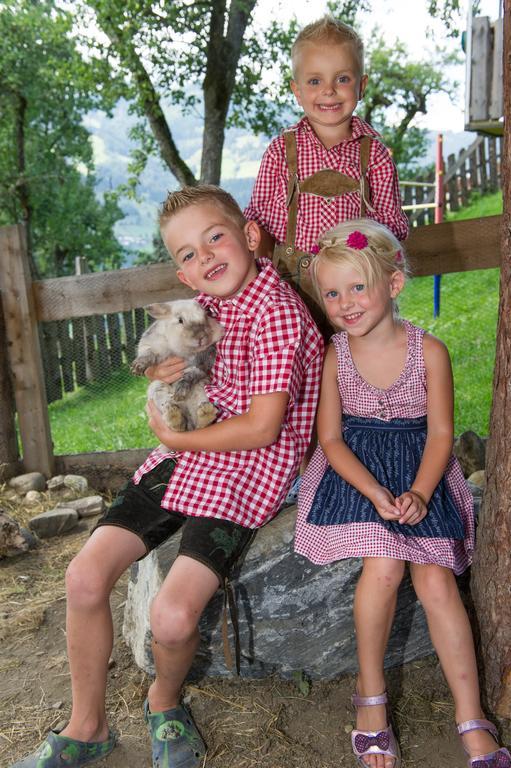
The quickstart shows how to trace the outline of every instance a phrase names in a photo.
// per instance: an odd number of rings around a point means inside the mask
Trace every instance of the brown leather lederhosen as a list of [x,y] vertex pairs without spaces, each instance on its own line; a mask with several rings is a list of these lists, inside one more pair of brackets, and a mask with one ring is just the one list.
[[367,135],[360,136],[360,181],[332,169],[323,169],[299,181],[298,173],[296,135],[295,131],[286,131],[284,135],[286,155],[289,177],[286,204],[288,211],[286,242],[275,247],[273,259],[274,265],[285,279],[290,281],[304,299],[318,325],[325,335],[331,335],[331,329],[326,320],[324,312],[317,302],[308,270],[314,255],[296,249],[296,232],[299,193],[307,193],[322,196],[328,201],[343,194],[360,191],[360,217],[365,216],[369,202],[369,187],[366,175],[369,159],[372,138]]

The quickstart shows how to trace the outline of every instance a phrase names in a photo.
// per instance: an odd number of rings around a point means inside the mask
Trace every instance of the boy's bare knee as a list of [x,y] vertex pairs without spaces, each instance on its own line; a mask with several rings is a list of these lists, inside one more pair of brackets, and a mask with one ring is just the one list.
[[101,604],[109,597],[110,589],[106,581],[100,571],[89,562],[87,558],[78,554],[71,562],[66,571],[65,581],[68,607],[77,609],[81,608],[86,609],[91,609]]
[[150,618],[153,637],[156,642],[167,647],[180,646],[190,641],[196,634],[198,621],[200,617],[185,604],[179,603],[170,603],[157,595],[152,604]]

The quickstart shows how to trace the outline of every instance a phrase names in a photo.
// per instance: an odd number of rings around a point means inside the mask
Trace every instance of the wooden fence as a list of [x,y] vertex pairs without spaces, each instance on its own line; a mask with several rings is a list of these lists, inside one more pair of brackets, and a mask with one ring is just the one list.
[[[478,136],[469,147],[460,151],[458,155],[450,154],[447,158],[444,182],[445,197],[443,210],[455,212],[469,203],[471,194],[478,191],[482,194],[496,191],[501,188],[501,173],[503,142],[502,137],[488,136]],[[402,183],[404,206],[415,205],[419,207],[409,213],[409,223],[419,225],[434,223],[434,208],[420,208],[420,206],[434,202],[435,194],[435,175],[433,171],[424,180]]]
[[[193,295],[177,279],[174,268],[169,264],[164,264],[36,281],[31,280],[22,226],[0,228],[0,296],[5,322],[5,341],[0,338],[0,348],[7,348],[23,455],[22,468],[26,471],[40,471],[49,476],[56,470],[60,472],[90,470],[97,477],[101,470],[112,471],[134,467],[142,461],[147,451],[102,452],[55,457],[53,453],[44,380],[39,329],[40,323],[63,323],[79,329],[72,338],[77,347],[87,324],[76,324],[77,319],[88,318],[101,328],[100,335],[103,344],[109,322],[101,316],[137,317],[136,309],[147,304]],[[500,265],[500,236],[501,216],[414,228],[406,244],[413,273],[422,276],[495,267]],[[14,417],[8,393],[0,389],[0,431],[12,431]],[[6,466],[6,472],[12,474],[20,467],[16,453],[12,449],[0,458]],[[104,362],[118,361],[118,354],[103,349]],[[71,337],[62,334],[61,339],[62,349],[69,345]],[[134,339],[136,335],[136,327],[130,319],[124,329],[131,325]],[[115,337],[122,337],[121,330],[116,326]]]

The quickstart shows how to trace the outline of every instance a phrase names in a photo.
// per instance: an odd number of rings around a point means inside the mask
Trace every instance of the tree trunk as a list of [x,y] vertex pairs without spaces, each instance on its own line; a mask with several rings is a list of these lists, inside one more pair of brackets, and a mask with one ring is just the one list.
[[504,114],[503,189],[504,209],[502,239],[502,259],[493,400],[486,466],[487,483],[480,514],[474,562],[472,572],[472,591],[479,625],[480,651],[484,668],[484,690],[489,706],[497,715],[511,718],[511,602],[510,598],[511,578],[511,379],[511,0],[504,1]]
[[206,183],[219,184],[221,177],[221,165],[225,134],[225,124],[235,82],[235,78],[242,47],[244,35],[256,0],[235,0],[230,4],[227,30],[224,36],[226,5],[225,0],[212,0],[206,71],[203,87],[204,97],[204,111],[205,115],[201,164],[201,182]]

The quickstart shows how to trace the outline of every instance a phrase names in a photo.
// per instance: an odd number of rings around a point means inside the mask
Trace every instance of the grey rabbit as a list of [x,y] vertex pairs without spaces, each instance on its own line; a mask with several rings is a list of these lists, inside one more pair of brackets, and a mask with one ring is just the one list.
[[187,431],[206,426],[216,420],[216,407],[209,402],[204,387],[208,380],[208,375],[214,363],[216,352],[215,345],[223,336],[225,330],[219,322],[209,315],[201,305],[193,299],[187,299],[148,305],[145,309],[156,320],[143,333],[137,346],[137,355],[130,368],[135,375],[142,375],[148,367],[159,363],[171,355],[186,359],[187,369],[177,382],[170,384],[157,380],[152,382],[148,388],[147,397],[155,402],[168,426],[175,431]]

